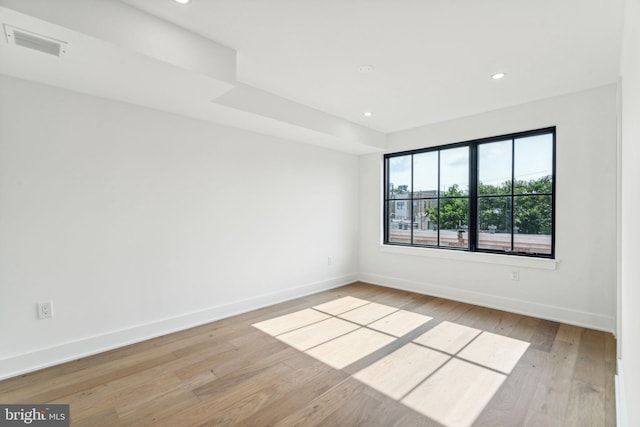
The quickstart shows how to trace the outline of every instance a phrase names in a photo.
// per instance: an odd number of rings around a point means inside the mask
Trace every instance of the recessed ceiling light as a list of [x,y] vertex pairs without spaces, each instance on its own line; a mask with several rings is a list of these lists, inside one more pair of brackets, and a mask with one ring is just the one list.
[[373,66],[369,65],[363,65],[358,68],[358,70],[359,72],[365,74],[371,73],[373,70]]
[[501,72],[494,74],[490,77],[494,80],[498,80],[503,78],[507,75],[505,73]]
[[368,111],[367,111],[362,114],[366,117],[370,117],[372,116],[372,112]]
[[190,3],[191,0],[174,0],[175,2],[180,4],[185,5],[189,3]]

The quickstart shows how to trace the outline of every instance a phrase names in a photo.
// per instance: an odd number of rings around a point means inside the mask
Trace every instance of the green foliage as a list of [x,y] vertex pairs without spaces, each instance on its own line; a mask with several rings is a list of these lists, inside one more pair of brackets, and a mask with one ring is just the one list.
[[479,183],[478,194],[482,196],[485,195],[503,195],[510,194],[511,190],[511,180],[503,182],[500,186],[488,185],[484,184],[481,182]]
[[[456,198],[449,198],[465,196],[464,192],[460,189],[458,185],[454,184],[450,189],[442,194],[440,200],[440,229],[457,229],[462,226],[468,226],[469,205],[468,197]],[[438,223],[438,206],[425,209],[425,214],[427,214],[431,222]]]
[[519,228],[519,233],[530,234],[551,234],[552,228],[552,214],[552,200],[551,196],[516,196],[515,201],[515,213],[514,217],[515,223]]
[[510,195],[505,197],[484,197],[480,198],[478,206],[478,212],[479,230],[484,231],[489,230],[491,226],[496,226],[496,232],[511,233],[511,199]]
[[[552,179],[550,175],[548,175],[538,179],[526,181],[527,180],[517,180],[515,183],[514,194],[550,194],[552,191]],[[511,193],[511,180],[507,180],[499,186],[487,185],[480,182],[479,187],[479,195],[505,195]]]
[[[515,182],[515,209],[513,217],[517,232],[525,234],[551,234],[552,206],[552,198],[548,195],[552,190],[552,183],[551,176],[546,176],[531,181],[519,180]],[[496,232],[510,233],[512,229],[511,219],[512,215],[511,196],[502,196],[511,193],[511,181],[509,180],[498,186],[487,185],[480,183],[478,188],[480,196],[499,196],[501,197],[480,197],[478,205],[478,222],[479,230],[486,231],[491,227],[496,226]],[[440,229],[455,229],[468,224],[469,204],[464,192],[457,185],[453,185],[450,189],[442,194],[440,200]],[[438,207],[426,208],[425,213],[433,223],[438,223]]]
[[522,180],[516,181],[514,194],[550,194],[552,191],[552,180],[550,175],[548,175],[543,177],[536,180],[524,181]]

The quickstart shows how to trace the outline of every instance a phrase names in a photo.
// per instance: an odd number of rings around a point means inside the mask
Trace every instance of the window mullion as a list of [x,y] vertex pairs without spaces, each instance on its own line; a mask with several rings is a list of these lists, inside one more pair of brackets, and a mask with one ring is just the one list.
[[440,200],[441,194],[441,190],[440,186],[441,186],[440,180],[441,176],[440,177],[441,172],[440,161],[440,150],[438,150],[438,160],[437,164],[438,170],[437,195],[437,246],[440,247],[440,224],[441,220],[440,215],[440,209],[441,205]]
[[384,161],[383,186],[384,192],[383,202],[384,228],[384,237],[383,242],[388,243],[390,239],[389,238],[390,231],[389,228],[389,213],[388,209],[389,201],[390,197],[389,196],[389,158],[385,156]]
[[477,176],[478,172],[477,155],[477,144],[470,144],[469,148],[470,152],[469,161],[469,214],[468,222],[469,224],[468,231],[469,251],[475,251],[477,239],[477,212],[478,207]]
[[411,155],[411,187],[410,196],[408,202],[410,204],[409,209],[409,217],[410,239],[410,244],[414,246],[414,234],[413,221],[414,215],[413,208],[414,192],[415,194],[414,183],[414,155]]
[[511,163],[511,222],[510,224],[511,228],[510,232],[511,242],[511,251],[514,252],[514,234],[515,226],[514,222],[515,216],[515,163],[515,138],[512,138]]

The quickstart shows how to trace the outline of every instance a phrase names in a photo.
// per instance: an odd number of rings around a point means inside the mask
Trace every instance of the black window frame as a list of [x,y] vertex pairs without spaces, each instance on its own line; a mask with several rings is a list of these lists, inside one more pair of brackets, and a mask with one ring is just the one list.
[[[545,128],[478,139],[455,143],[385,154],[383,160],[383,243],[387,245],[460,251],[497,254],[524,257],[555,259],[556,253],[556,141],[557,134],[555,126]],[[413,161],[413,155],[430,152],[438,152],[438,186],[437,197],[428,197],[440,204],[440,200],[448,197],[443,195],[440,186],[440,151],[460,147],[469,147],[469,190],[467,196],[460,196],[469,200],[468,211],[467,247],[440,246],[440,227],[438,223],[436,245],[414,244],[414,202],[426,197],[415,197],[413,185],[414,176]],[[511,183],[511,193],[502,195],[511,199],[511,246],[513,250],[503,250],[483,248],[478,247],[478,207],[480,199],[492,196],[480,195],[478,189],[478,147],[483,144],[505,141],[510,139],[512,144]],[[538,193],[534,195],[518,194],[515,189],[514,164],[515,150],[513,149],[515,139],[551,134],[552,140],[552,172],[551,193]],[[524,252],[515,250],[514,243],[514,235],[515,197],[551,196],[551,254]],[[390,198],[389,177],[389,160],[395,157],[407,156],[411,154],[411,188],[407,198]],[[395,201],[405,201],[409,210],[410,236],[410,243],[389,241],[389,203]]]

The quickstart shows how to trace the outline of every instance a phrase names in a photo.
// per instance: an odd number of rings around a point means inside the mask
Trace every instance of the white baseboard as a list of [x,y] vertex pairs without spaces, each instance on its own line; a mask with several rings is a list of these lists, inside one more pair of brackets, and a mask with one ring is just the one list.
[[615,329],[615,317],[591,313],[555,306],[536,303],[466,290],[453,288],[434,284],[427,282],[419,282],[368,273],[360,273],[358,276],[359,280],[364,282],[418,293],[487,307],[520,314],[584,327],[613,333]]
[[132,327],[85,338],[51,347],[13,356],[0,360],[0,380],[41,369],[142,341],[204,324],[289,300],[342,286],[357,281],[357,273],[343,276],[265,294],[252,298],[237,301],[212,307],[207,309]]
[[626,427],[630,426],[627,416],[628,413],[627,410],[624,383],[623,364],[621,359],[617,359],[617,373],[615,377],[616,413],[616,425],[619,427]]

